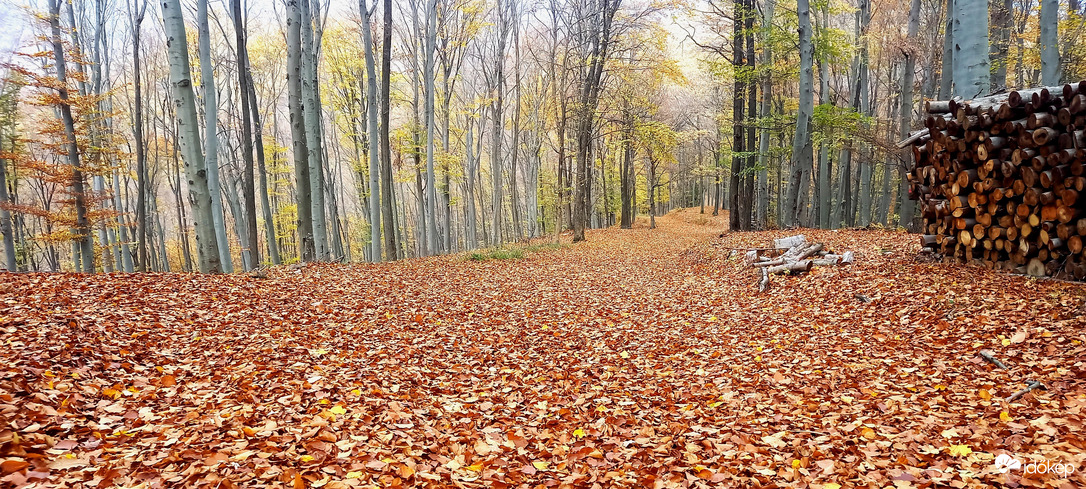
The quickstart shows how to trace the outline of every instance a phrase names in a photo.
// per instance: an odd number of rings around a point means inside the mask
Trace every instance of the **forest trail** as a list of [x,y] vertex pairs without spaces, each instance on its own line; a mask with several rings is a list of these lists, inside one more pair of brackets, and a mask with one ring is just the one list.
[[[727,221],[687,209],[658,219],[659,229],[589,230],[588,242],[527,252],[522,260],[468,261],[462,254],[375,265],[312,265],[299,270],[274,269],[267,278],[171,274],[0,275],[0,458],[4,459],[0,486],[36,481],[159,486],[466,487],[531,487],[541,484],[574,487],[749,487],[764,485],[823,487],[870,485],[982,487],[1011,483],[1027,486],[1082,487],[1086,484],[1084,412],[1086,408],[1086,287],[959,266],[917,262],[915,237],[892,231],[802,231],[832,249],[857,253],[856,265],[817,269],[804,277],[774,276],[769,291],[758,294],[755,274],[723,248],[764,245],[787,231],[719,234]],[[992,460],[1004,452],[1026,462],[1044,459],[1077,467],[1072,475],[998,474]],[[1009,404],[1002,401],[1033,378],[1048,387]],[[1011,370],[998,370],[976,357],[981,348],[991,349]]]

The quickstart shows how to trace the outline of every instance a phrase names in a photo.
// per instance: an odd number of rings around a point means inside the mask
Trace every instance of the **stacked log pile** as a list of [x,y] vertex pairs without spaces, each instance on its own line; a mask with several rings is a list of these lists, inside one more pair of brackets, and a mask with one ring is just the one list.
[[923,220],[922,245],[948,259],[1038,276],[1043,275],[1080,280],[1086,278],[1086,193],[1086,81],[1065,86],[1016,91],[967,101],[927,101],[925,128],[909,135],[898,147],[912,146],[915,166],[908,174],[911,198],[918,201]]

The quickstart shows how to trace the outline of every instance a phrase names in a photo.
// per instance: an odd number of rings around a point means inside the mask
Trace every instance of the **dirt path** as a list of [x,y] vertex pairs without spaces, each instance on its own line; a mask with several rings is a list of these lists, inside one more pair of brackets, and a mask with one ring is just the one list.
[[[856,265],[816,271],[805,277],[775,277],[769,292],[757,294],[754,274],[720,247],[764,244],[786,232],[719,234],[725,221],[688,210],[660,218],[660,229],[589,231],[588,242],[528,253],[523,260],[467,261],[463,256],[430,258],[381,265],[323,266],[274,270],[269,277],[169,275],[0,275],[0,281],[0,437],[5,484],[162,486],[485,487],[601,487],[795,486],[1012,486],[1083,487],[1086,470],[1083,412],[1086,407],[1086,290],[1083,286],[1037,281],[972,268],[915,262],[915,238],[889,231],[806,231],[810,238],[859,254]],[[1074,475],[996,474],[992,459],[1003,452],[1026,463],[1043,459],[1076,467]],[[1041,380],[1048,388],[1008,405],[1002,401],[1027,379]],[[992,349],[1012,370],[999,372],[975,357],[981,348]]]

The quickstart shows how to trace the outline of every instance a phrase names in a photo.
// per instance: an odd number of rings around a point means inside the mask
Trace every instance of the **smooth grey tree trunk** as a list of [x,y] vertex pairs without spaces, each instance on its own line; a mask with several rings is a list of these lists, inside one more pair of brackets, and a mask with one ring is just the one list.
[[761,105],[759,114],[763,121],[760,125],[758,156],[758,165],[760,169],[757,174],[757,179],[755,192],[757,197],[756,220],[760,228],[766,228],[768,224],[769,208],[769,189],[768,176],[770,133],[769,124],[767,119],[772,111],[772,103],[773,83],[771,66],[773,61],[773,56],[771,45],[768,41],[771,35],[773,17],[776,4],[775,0],[766,0],[762,25],[762,34],[763,48],[761,66],[763,66],[762,81]]
[[[0,206],[0,235],[2,235],[5,252],[5,267],[10,272],[14,272],[18,271],[18,266],[13,229],[12,224],[11,214],[6,206]],[[0,203],[6,204],[10,204],[10,198],[8,194],[7,175],[7,160],[0,157]],[[0,152],[3,152],[3,127],[0,125]],[[0,97],[4,96],[4,91],[6,82],[0,88]],[[0,106],[0,111],[7,112],[7,107]],[[5,100],[0,99],[0,103],[6,103]]]
[[954,35],[954,27],[955,11],[954,6],[955,0],[946,0],[946,21],[944,34],[939,95],[940,100],[947,100],[953,96],[954,76],[954,44],[955,40]]
[[1010,35],[1013,16],[1013,0],[1004,0],[1002,4],[994,3],[991,13],[991,19],[992,27],[996,36],[989,49],[991,68],[991,76],[990,89],[996,90],[1007,86],[1007,69]]
[[[818,167],[817,225],[822,229],[831,229],[831,225],[832,179],[829,144],[827,141],[822,141],[820,149]],[[832,99],[829,92],[829,60],[824,56],[819,59],[820,79],[819,99],[821,104],[832,104]],[[820,36],[824,35],[829,26],[828,4],[824,4],[821,9]]]
[[1039,24],[1040,30],[1039,37],[1041,65],[1041,83],[1045,86],[1054,86],[1060,84],[1061,74],[1058,31],[1058,14],[1059,4],[1058,0],[1040,0],[1040,9]]
[[474,124],[470,114],[467,124],[465,148],[466,153],[465,158],[465,180],[464,184],[465,190],[465,240],[466,248],[470,249],[474,249],[478,248],[475,195],[475,174],[477,166],[477,156],[474,152]]
[[304,122],[309,172],[314,259],[318,261],[327,261],[330,257],[327,229],[327,219],[325,209],[325,195],[321,143],[320,100],[318,95],[317,76],[319,40],[314,36],[314,22],[320,22],[319,16],[314,16],[312,6],[320,0],[301,0],[301,21],[300,28],[302,59],[301,83],[302,87],[302,109]]
[[988,9],[988,2],[984,0],[956,0],[954,7],[954,23],[953,36],[954,42],[953,65],[953,94],[967,100],[982,96],[988,92],[990,84]]
[[[857,37],[861,39],[859,57],[858,87],[860,99],[860,110],[863,115],[871,116],[871,105],[870,74],[867,35],[870,18],[870,0],[860,0],[860,9],[856,12],[858,33]],[[861,156],[858,199],[858,210],[857,225],[866,226],[871,223],[872,215],[872,183],[873,174],[872,149],[864,144]],[[861,124],[866,129],[868,124]]]
[[367,84],[367,126],[369,149],[369,183],[370,187],[369,202],[369,220],[371,228],[371,261],[378,262],[382,260],[381,223],[380,174],[378,124],[378,105],[377,78],[370,24],[370,14],[366,0],[359,0],[362,23],[361,27],[363,39]]
[[803,224],[800,220],[805,213],[805,209],[801,208],[801,192],[805,194],[809,191],[809,176],[813,166],[813,149],[811,137],[811,121],[813,113],[813,64],[814,48],[812,40],[812,28],[810,18],[809,0],[798,0],[797,11],[799,23],[800,71],[799,94],[799,104],[795,134],[792,149],[793,170],[787,198],[788,206],[781,216],[788,215],[787,219],[782,222],[783,225]]
[[426,180],[424,200],[425,206],[425,218],[422,224],[426,227],[427,247],[433,253],[441,253],[442,244],[437,231],[437,204],[435,162],[435,128],[436,124],[435,111],[435,66],[434,57],[437,41],[436,37],[437,17],[437,0],[429,0],[426,12],[427,16],[424,61],[424,88],[425,92],[424,109],[426,128]]
[[392,75],[391,60],[392,38],[393,31],[392,0],[385,0],[383,6],[383,22],[381,107],[380,111],[381,181],[380,190],[383,210],[382,215],[384,231],[384,246],[387,259],[396,261],[400,256],[397,238],[393,199],[394,188],[392,170],[390,135],[390,121],[391,93],[390,84]]
[[[433,251],[429,246],[429,240],[427,236],[426,211],[425,191],[420,163],[421,154],[417,149],[423,146],[421,127],[423,128],[423,117],[420,113],[420,87],[423,83],[422,70],[419,69],[419,42],[408,42],[411,55],[410,63],[412,76],[412,114],[413,118],[412,139],[415,150],[411,152],[413,166],[415,170],[415,191],[417,215],[415,231],[419,256],[427,256]],[[425,26],[420,23],[417,2],[411,2],[413,32],[422,37],[422,30]],[[406,219],[402,222],[406,224]]]
[[219,172],[218,157],[218,116],[217,93],[211,56],[209,23],[207,14],[208,0],[197,0],[198,44],[202,90],[204,105],[205,127],[204,139],[205,145],[205,166],[211,203],[211,210],[216,242],[223,272],[233,273],[232,259],[225,221]]
[[177,119],[178,139],[185,168],[189,198],[197,241],[197,260],[200,271],[206,273],[220,273],[222,269],[214,224],[212,220],[212,202],[208,181],[208,174],[201,148],[199,127],[192,84],[183,14],[179,0],[164,0],[161,4],[166,36],[172,91]]

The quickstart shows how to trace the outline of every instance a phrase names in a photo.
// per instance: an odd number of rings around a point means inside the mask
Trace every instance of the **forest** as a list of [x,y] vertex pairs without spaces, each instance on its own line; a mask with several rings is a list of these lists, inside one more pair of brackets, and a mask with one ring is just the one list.
[[0,411],[0,488],[716,488],[1086,488],[1086,286],[1086,144],[1086,13],[1079,0],[577,0],[0,0]]
[[675,208],[729,209],[732,228],[899,226],[915,229],[915,207],[907,198],[908,154],[892,144],[923,122],[922,102],[1035,86],[1051,86],[1086,78],[1082,4],[1047,0],[992,3],[986,22],[980,4],[924,1],[902,2],[653,2],[620,1],[527,3],[516,0],[337,2],[164,2],[97,0],[4,7],[8,14],[0,93],[0,163],[4,266],[9,270],[133,271],[138,270],[228,272],[301,261],[375,261],[458,252],[569,231],[582,240],[585,228],[630,227],[637,215],[659,216]]

